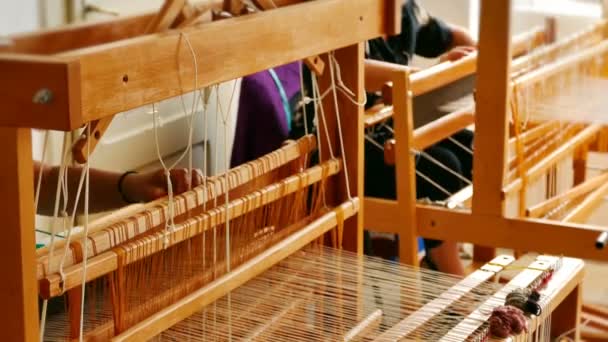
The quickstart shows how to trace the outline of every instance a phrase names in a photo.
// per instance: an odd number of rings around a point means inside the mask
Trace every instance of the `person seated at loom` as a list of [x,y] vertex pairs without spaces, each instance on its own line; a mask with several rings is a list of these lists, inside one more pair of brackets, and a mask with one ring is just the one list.
[[[310,134],[314,131],[313,103],[306,105],[307,121],[305,125],[302,102],[300,75],[301,62],[295,62],[245,77],[242,81],[234,143],[231,158],[231,167],[253,160],[280,147],[285,140],[298,138],[304,135],[306,125]],[[414,53],[427,57],[437,57],[442,55],[441,60],[456,60],[473,51],[474,42],[464,29],[448,25],[430,16],[414,1],[406,1],[403,5],[403,33],[398,36],[370,41],[367,48],[368,58],[407,65]],[[365,195],[388,198],[395,196],[395,180],[394,167],[384,165],[383,152],[366,141],[366,164]],[[426,152],[460,174],[471,179],[472,156],[467,155],[452,142],[445,140],[430,148]],[[429,241],[429,261],[437,270],[459,274],[463,273],[457,244]],[[421,161],[417,165],[418,170],[433,177],[443,187],[453,193],[464,187],[460,180],[432,163]],[[370,243],[370,236],[366,234],[366,254],[374,254],[387,257],[396,255],[396,243],[393,239],[385,250],[379,243]],[[418,197],[439,200],[448,197],[426,182],[417,179]],[[472,140],[472,132],[464,131],[454,135],[460,143],[470,147]],[[305,95],[311,98],[312,90],[310,73],[307,69],[303,72]],[[375,139],[381,140],[386,138],[386,130],[377,130]],[[373,94],[367,94],[369,106],[379,98]],[[374,239],[379,242],[384,240]]]
[[[411,62],[414,54],[428,58],[440,57],[440,61],[456,60],[474,51],[475,42],[464,29],[444,22],[430,15],[414,0],[406,0],[402,8],[402,31],[400,35],[372,40],[368,44],[366,53],[368,58],[391,63],[407,65]],[[452,138],[440,142],[424,151],[427,155],[449,168],[450,172],[436,165],[433,160],[417,155],[416,160],[416,169],[418,174],[416,178],[417,198],[427,198],[432,201],[445,200],[448,196],[445,190],[452,194],[467,186],[455,173],[472,180],[472,155],[456,144],[461,144],[467,148],[472,149],[473,132],[465,130],[455,134]],[[366,139],[365,154],[366,161],[365,190],[366,196],[396,199],[395,166],[385,165],[383,151]],[[430,267],[443,272],[458,274],[464,273],[459,257],[459,250],[456,242],[445,242],[425,239],[426,256],[425,260]],[[394,258],[397,254],[397,237],[374,234],[370,234],[372,253],[388,258]],[[386,139],[393,138],[390,128],[380,126],[367,135],[382,147]],[[368,106],[372,106],[380,96],[368,93]]]
[[[89,209],[91,213],[102,212],[120,208],[126,205],[134,203],[147,202],[167,196],[167,180],[163,169],[144,173],[137,173],[132,171],[120,173],[90,168],[90,193],[94,195],[94,200],[91,200]],[[39,172],[43,172],[40,190],[37,214],[44,215],[53,215],[56,188],[59,175],[59,166],[45,166],[43,170],[40,162],[34,162],[34,184],[37,189]],[[188,190],[188,169],[175,169],[170,171],[173,193],[177,195]],[[68,187],[70,203],[73,204],[81,172],[81,167],[69,167],[68,172]],[[191,178],[191,187],[201,185],[203,176],[200,170],[193,170]],[[84,210],[80,204],[79,211]]]

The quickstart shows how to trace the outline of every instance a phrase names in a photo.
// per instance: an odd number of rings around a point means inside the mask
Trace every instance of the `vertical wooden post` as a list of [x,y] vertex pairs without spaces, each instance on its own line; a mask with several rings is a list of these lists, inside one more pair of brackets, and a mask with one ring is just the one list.
[[[511,32],[510,28],[511,6],[511,0],[483,0],[481,4],[479,51],[476,102],[476,126],[474,165],[473,169],[474,177],[473,214],[478,215],[503,216],[504,202],[502,196],[502,190],[506,171],[507,159],[506,149],[508,134],[507,125],[508,121],[509,81],[511,54]],[[495,249],[475,248],[475,257],[476,261],[489,261],[495,256]]]
[[[363,103],[365,98],[364,83],[364,47],[362,43],[335,50],[335,57],[340,66],[341,78],[345,86],[356,94],[355,98],[350,100],[338,91],[338,103],[340,110],[340,120],[344,142],[346,165],[352,197],[363,196],[364,144],[364,132],[363,107],[355,105],[352,101]],[[360,201],[360,212],[344,223],[343,249],[363,254],[363,201]],[[333,150],[336,156],[341,156],[339,137],[332,93],[324,98],[323,105],[326,119]],[[344,174],[335,177],[335,186],[328,188],[328,199],[334,204],[347,200],[348,196]],[[331,78],[328,59],[326,55],[323,60],[327,66],[323,74],[319,79],[319,86],[322,94],[331,84]],[[325,133],[319,117],[321,146],[321,151],[325,160],[329,157],[326,142]]]
[[544,26],[544,30],[545,38],[544,36],[545,44],[555,43],[554,42],[556,41],[557,37],[557,21],[556,17],[548,17],[546,18],[545,19]]
[[568,331],[575,329],[573,341],[580,341],[581,333],[579,325],[581,321],[582,303],[583,298],[582,295],[582,285],[580,284],[572,290],[572,291],[552,313],[551,336],[555,337],[559,336]]
[[5,242],[2,249],[4,272],[11,276],[0,283],[0,301],[4,307],[0,314],[0,341],[6,341],[33,342],[39,339],[37,299],[36,262],[35,254],[34,203],[33,189],[34,184],[31,137],[31,130],[20,128],[0,128],[0,144],[3,148],[3,165],[0,172],[0,187],[2,194],[0,201],[0,210],[4,227],[2,235]]
[[394,219],[401,225],[399,229],[399,254],[400,262],[413,266],[418,266],[418,251],[416,217],[416,188],[415,159],[410,150],[413,145],[413,110],[412,105],[413,95],[409,88],[409,72],[395,72],[393,76],[393,94],[400,94],[400,96],[393,96],[394,116],[394,127],[396,140],[395,147],[396,196],[398,203],[406,203],[405,210],[399,211],[399,217]]

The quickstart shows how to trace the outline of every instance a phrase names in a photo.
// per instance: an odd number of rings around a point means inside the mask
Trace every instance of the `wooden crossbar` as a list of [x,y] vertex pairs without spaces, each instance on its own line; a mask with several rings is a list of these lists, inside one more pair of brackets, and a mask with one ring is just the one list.
[[[162,230],[157,231],[129,244],[130,252],[125,264],[130,264],[162,251],[167,247],[172,246],[202,233],[214,227],[225,223],[227,218],[232,219],[243,215],[263,206],[278,200],[306,186],[321,181],[324,175],[329,176],[334,175],[340,171],[341,164],[339,160],[331,160],[321,165],[313,167],[299,174],[287,178],[279,183],[272,184],[242,198],[231,201],[228,207],[223,206],[207,211],[200,215],[192,217],[182,223],[177,225],[169,232]],[[115,251],[109,251],[95,256],[88,260],[86,275],[82,264],[77,264],[64,269],[63,276],[57,273],[49,275],[40,282],[40,293],[43,298],[50,298],[60,295],[65,291],[80,285],[85,274],[87,283],[117,269],[118,269],[118,257]],[[167,245],[158,242],[167,240]]]
[[[283,8],[279,11],[268,11],[160,34],[148,35],[63,53],[56,57],[38,57],[0,54],[0,73],[7,76],[0,80],[0,97],[0,102],[8,104],[7,115],[0,116],[0,126],[29,127],[62,130],[73,130],[88,122],[179,95],[186,92],[232,79],[381,36],[385,33],[385,19],[395,11],[385,1],[365,0],[354,2],[339,0],[317,0]],[[32,98],[38,91],[48,89],[52,100],[47,103],[32,103]],[[184,40],[190,42],[200,64],[197,77],[199,82],[195,85],[193,57]],[[37,77],[25,77],[34,72]]]
[[[180,217],[188,211],[206,204],[210,205],[212,201],[224,195],[227,190],[234,196],[239,196],[233,191],[260,177],[266,175],[314,150],[316,146],[316,139],[311,135],[300,138],[297,142],[287,144],[281,148],[255,160],[241,165],[228,171],[228,184],[224,184],[226,179],[223,175],[211,177],[207,180],[207,187],[201,186],[178,196],[174,197],[174,213],[176,217]],[[88,255],[92,256],[102,253],[123,242],[136,236],[132,235],[113,238],[104,231],[130,224],[138,227],[137,231],[144,233],[164,223],[169,216],[169,208],[166,197],[143,205],[139,205],[124,211],[122,216],[102,220],[89,226],[89,235],[87,241]],[[40,281],[47,273],[49,265],[57,266],[63,257],[63,253],[56,253],[53,260],[48,260],[48,248],[38,251],[37,276]],[[72,244],[78,245],[80,250],[85,250],[81,244],[82,238],[82,232],[72,236]],[[74,251],[70,248],[63,266],[72,266],[75,262],[73,256]],[[65,239],[55,243],[54,250],[63,251]]]

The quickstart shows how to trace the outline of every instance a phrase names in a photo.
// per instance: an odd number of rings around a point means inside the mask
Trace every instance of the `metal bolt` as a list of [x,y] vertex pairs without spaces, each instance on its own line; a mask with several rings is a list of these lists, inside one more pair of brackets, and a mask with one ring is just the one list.
[[32,100],[34,103],[39,104],[46,104],[50,103],[53,99],[53,95],[52,91],[46,88],[44,88],[37,91]]

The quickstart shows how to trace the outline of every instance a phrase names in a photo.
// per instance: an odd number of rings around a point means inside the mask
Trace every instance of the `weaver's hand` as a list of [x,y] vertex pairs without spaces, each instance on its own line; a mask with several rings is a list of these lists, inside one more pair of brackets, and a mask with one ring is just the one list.
[[[133,202],[148,202],[168,195],[167,178],[163,169],[151,172],[127,175],[123,181],[123,192],[125,198]],[[191,182],[191,187],[195,187],[202,184],[203,176],[200,170],[194,169],[190,178],[187,169],[176,169],[170,171],[170,177],[174,196],[188,190],[189,177]]]
[[439,61],[441,62],[448,61],[455,61],[460,59],[476,51],[476,48],[472,46],[459,46],[452,49],[446,53],[441,56],[440,57]]

